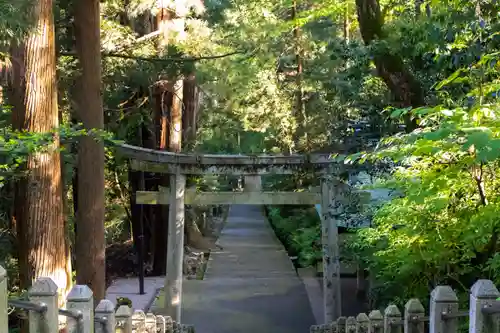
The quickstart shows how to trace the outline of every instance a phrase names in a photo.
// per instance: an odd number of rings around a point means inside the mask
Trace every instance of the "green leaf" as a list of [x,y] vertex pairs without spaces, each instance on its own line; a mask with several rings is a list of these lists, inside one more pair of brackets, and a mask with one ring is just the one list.
[[438,90],[442,89],[443,87],[452,83],[458,79],[459,79],[459,76],[466,72],[466,69],[461,68],[457,70],[447,78],[443,80],[435,86],[435,89]]
[[391,112],[390,118],[394,119],[406,114],[413,108],[409,107],[407,108],[402,108],[396,109]]
[[482,131],[478,131],[472,133],[467,136],[467,140],[465,144],[462,147],[463,150],[468,150],[473,145],[475,149],[479,150],[485,147],[489,144],[490,140],[490,133]]
[[436,131],[431,132],[424,135],[424,139],[429,140],[435,141],[442,140],[448,137],[453,133],[451,129],[449,128],[441,128]]

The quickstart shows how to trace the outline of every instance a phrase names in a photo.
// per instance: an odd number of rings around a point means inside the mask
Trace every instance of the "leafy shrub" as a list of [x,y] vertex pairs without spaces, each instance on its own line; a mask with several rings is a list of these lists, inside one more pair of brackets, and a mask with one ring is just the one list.
[[499,102],[496,96],[500,80],[498,72],[500,53],[482,54],[477,62],[466,68],[461,68],[435,87],[439,91],[458,84],[465,92],[457,101],[430,107],[423,107],[412,110],[396,109],[391,113],[394,118],[410,111],[422,127],[410,133],[386,138],[376,151],[365,156],[372,159],[390,158],[400,165],[385,184],[403,194],[401,198],[395,198],[377,211],[374,220],[374,228],[360,230],[350,247],[364,260],[372,272],[376,273],[383,294],[391,298],[396,296],[402,299],[413,297],[427,298],[431,290],[438,284],[448,284],[465,294],[478,277],[500,281],[497,273],[500,266],[499,246],[500,228],[500,203],[499,199],[500,182],[497,176],[500,170],[500,139]]
[[272,226],[277,236],[284,245],[290,256],[297,256],[297,263],[299,267],[305,267],[313,265],[322,259],[321,246],[321,229],[320,220],[314,208],[296,208],[288,209],[276,206],[268,207],[268,216]]

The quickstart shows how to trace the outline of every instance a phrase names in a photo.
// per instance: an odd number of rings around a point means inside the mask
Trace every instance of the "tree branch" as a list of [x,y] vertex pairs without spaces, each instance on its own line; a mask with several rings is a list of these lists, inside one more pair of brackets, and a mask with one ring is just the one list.
[[135,39],[134,43],[139,43],[144,41],[149,40],[149,39],[159,35],[161,32],[160,30],[156,30],[156,31],[150,33],[136,39]]
[[[236,51],[225,54],[209,56],[193,57],[168,57],[164,58],[150,57],[145,57],[122,54],[114,53],[101,53],[101,57],[111,57],[127,59],[131,59],[140,61],[144,61],[158,63],[181,62],[193,62],[203,60],[210,60],[222,58],[238,54],[245,54],[239,51]],[[74,52],[59,52],[58,56],[64,56],[77,57],[77,54]]]
[[487,200],[485,188],[483,176],[483,163],[481,162],[480,166],[474,166],[475,171],[474,178],[475,179],[479,195],[480,195],[481,203],[484,206],[488,205],[488,200]]

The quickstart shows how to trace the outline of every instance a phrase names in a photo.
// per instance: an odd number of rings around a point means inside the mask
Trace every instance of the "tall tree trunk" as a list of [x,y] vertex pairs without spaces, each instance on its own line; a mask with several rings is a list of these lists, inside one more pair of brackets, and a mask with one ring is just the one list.
[[[73,216],[76,216],[76,212],[78,211],[78,167],[76,163],[73,168],[73,172],[71,182],[72,188],[73,212]],[[77,158],[78,158],[78,143],[73,143],[71,146],[71,154]],[[77,231],[78,227],[76,221],[74,222],[73,227],[74,239],[76,239]],[[76,125],[77,121],[74,114],[71,119],[72,125]],[[74,251],[72,252],[73,257],[74,259]]]
[[[76,236],[76,278],[78,284],[86,284],[93,290],[95,302],[99,302],[105,295],[105,241],[104,218],[105,214],[104,205],[105,201],[104,180],[104,146],[101,140],[97,141],[89,135],[79,139],[78,156],[78,210],[76,214],[76,222],[78,226],[78,232]],[[100,21],[99,0],[77,0],[75,14],[75,29],[77,52],[81,70],[79,85],[77,116],[87,130],[96,129],[103,129],[104,121],[101,93]]]
[[[49,151],[30,154],[26,163],[27,175],[16,184],[14,213],[17,226],[21,287],[28,288],[35,279],[42,276],[52,278],[58,286],[62,297],[60,303],[64,303],[64,299],[72,284],[71,264],[68,252],[63,208],[61,166],[58,135],[54,135],[54,141],[47,147]],[[53,6],[53,0],[38,0],[33,3],[32,12],[34,27],[22,47],[17,48],[13,69],[15,77],[14,94],[17,98],[13,115],[13,124],[15,129],[38,133],[45,133],[59,127],[57,96],[56,63]]]
[[197,125],[197,120],[199,108],[199,90],[196,84],[196,77],[194,71],[184,79],[183,94],[184,111],[182,115],[182,127],[183,139],[185,144],[193,145],[196,139]]
[[[294,141],[296,150],[300,148],[300,142],[301,138],[305,138],[305,149],[308,150],[307,124],[306,123],[307,119],[304,102],[303,77],[303,52],[301,40],[301,31],[298,25],[294,27],[293,33],[295,41],[295,54],[297,70],[295,78],[296,87],[295,96],[295,118],[297,122],[297,127]],[[294,20],[297,18],[298,12],[297,0],[294,0],[293,2],[291,19]]]
[[[183,78],[176,78],[175,81],[164,80],[157,82],[155,92],[156,105],[155,109],[156,131],[159,141],[157,142],[159,150],[167,150],[180,153],[182,142]],[[154,248],[153,275],[164,275],[166,270],[167,246],[168,214],[168,206],[165,205],[160,207],[159,218],[155,218],[154,231]],[[175,17],[175,13],[168,7],[158,7],[157,22],[158,28],[161,32],[160,39],[160,53],[164,52],[170,41],[183,35],[184,25],[184,21]],[[160,175],[158,185],[166,187],[170,185],[168,175]],[[166,5],[162,1],[159,5]]]
[[[199,90],[196,84],[196,79],[195,72],[194,70],[184,79],[183,94],[184,111],[182,115],[182,129],[184,144],[184,148],[187,145],[191,146],[195,145],[197,125],[197,117],[200,105],[199,102]],[[205,229],[198,226],[195,221],[195,214],[193,209],[186,208],[185,223],[186,243],[191,247],[203,250],[208,250],[214,246],[208,240],[204,238]],[[192,178],[188,176],[188,183]]]
[[[152,222],[155,218],[155,212],[152,208],[155,206],[145,205],[139,205],[135,203],[136,190],[146,190],[153,191],[157,190],[156,179],[151,173],[143,173],[133,170],[129,167],[129,171],[128,176],[129,182],[131,214],[132,234],[133,237],[135,250],[139,252],[140,246],[143,245],[144,262],[148,262],[152,251]],[[139,140],[135,143],[139,146],[144,147],[148,147],[152,146],[151,141],[151,134],[147,127],[140,123],[138,130],[138,135],[136,136]],[[143,184],[145,188],[141,188]]]
[[[65,173],[66,167],[63,154],[60,154],[60,162],[61,176],[62,192],[63,212],[63,216],[66,217],[71,216],[72,212],[72,207],[69,206],[68,202],[68,198],[67,194],[74,178],[72,174],[69,175],[71,178],[71,183],[68,179],[68,175]],[[68,253],[67,258],[69,267],[73,267],[73,254],[71,250],[71,245],[72,243],[70,235],[70,222],[68,218],[64,218],[65,224],[65,240],[66,252]],[[59,108],[58,116],[59,120],[59,124],[64,124],[63,112]],[[73,145],[71,145],[69,149],[73,149]]]
[[[172,106],[172,95],[170,92],[172,86],[167,79],[156,82],[154,93],[155,99],[154,117],[155,135],[157,139],[155,143],[157,149],[166,150],[168,145],[169,108]],[[153,222],[152,227],[154,231],[152,234],[153,239],[152,250],[152,275],[166,275],[167,241],[169,206],[165,205],[155,207],[156,213],[156,217]],[[160,41],[159,46],[159,54],[163,53],[168,43],[168,36],[169,32],[168,23],[172,14],[168,9],[160,7],[156,17],[158,30],[162,31],[159,37]],[[156,186],[158,191],[160,186],[169,187],[169,176],[164,174],[158,174]]]
[[[134,171],[129,169],[129,181],[130,196],[132,233],[134,241],[134,246],[137,251],[139,248],[139,240],[144,246],[144,259],[148,264],[148,268],[154,259],[153,243],[153,226],[159,209],[157,206],[147,205],[137,205],[135,202],[135,191],[141,187],[139,183],[143,176],[145,180],[145,190],[154,191],[158,189],[156,177],[153,173],[145,173],[140,177],[140,172]],[[155,131],[153,127],[141,122],[139,131],[141,132],[141,141],[135,134],[132,138],[128,138],[132,143],[146,148],[157,149],[156,142]],[[154,17],[149,13],[144,13],[135,23],[138,34],[148,34],[152,32],[154,27]],[[137,106],[137,112],[141,112],[137,103],[148,96],[148,88],[139,87],[138,91],[134,92],[132,96],[123,106],[125,109]],[[142,240],[137,237],[141,234],[141,230],[143,235]]]
[[[374,61],[378,74],[384,81],[390,90],[403,107],[418,107],[424,104],[422,88],[420,84],[408,70],[399,56],[386,52],[378,52],[374,56]],[[385,39],[382,32],[383,20],[378,0],[356,0],[358,18],[361,34],[365,44],[369,46],[373,41]],[[407,130],[411,130],[415,128],[416,124],[408,118],[406,121]]]

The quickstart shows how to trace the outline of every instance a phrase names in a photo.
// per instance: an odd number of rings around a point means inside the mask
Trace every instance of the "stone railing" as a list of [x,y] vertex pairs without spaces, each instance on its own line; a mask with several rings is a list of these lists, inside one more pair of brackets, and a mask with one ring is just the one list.
[[143,311],[134,311],[129,307],[125,305],[120,306],[116,311],[112,302],[108,300],[101,300],[94,310],[93,293],[87,285],[75,285],[71,290],[66,298],[66,308],[61,310],[58,306],[58,287],[51,278],[41,278],[37,279],[27,293],[27,299],[8,299],[6,271],[0,266],[0,332],[8,332],[8,318],[9,308],[22,309],[28,313],[29,333],[56,333],[60,332],[77,333],[112,333],[116,332],[127,333],[140,333],[144,332],[153,333],[194,333],[194,326],[179,324],[172,321],[170,317],[144,313]]
[[[423,304],[417,299],[411,299],[406,303],[403,314],[396,305],[389,305],[383,313],[378,310],[373,311],[368,314],[362,313],[355,317],[340,317],[335,322],[328,324],[311,326],[310,333],[423,333],[454,333],[463,332],[468,321],[468,333],[500,333],[500,301],[498,300],[500,293],[491,280],[478,280],[470,289],[469,310],[459,310],[459,302],[456,294],[450,286],[439,286],[434,289],[430,296],[429,314],[427,317]],[[460,325],[463,330],[458,330]]]

